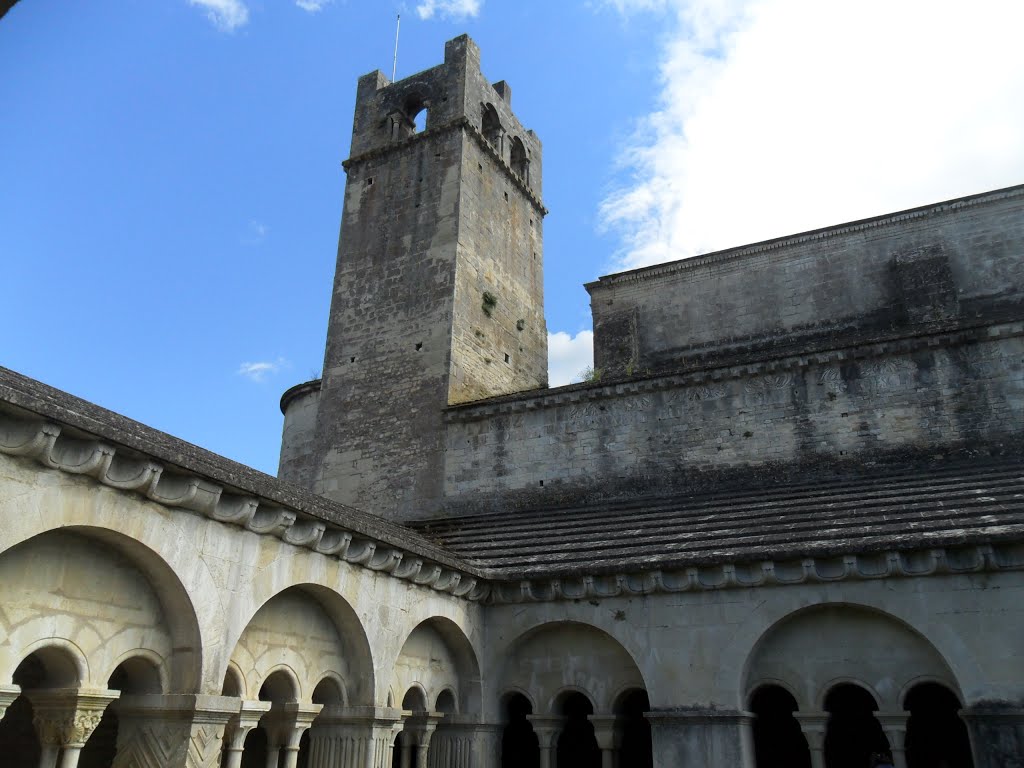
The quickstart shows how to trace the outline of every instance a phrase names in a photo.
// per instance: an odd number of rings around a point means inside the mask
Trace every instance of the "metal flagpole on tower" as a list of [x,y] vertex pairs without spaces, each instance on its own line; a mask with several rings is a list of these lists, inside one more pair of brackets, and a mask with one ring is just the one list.
[[394,82],[396,77],[398,49],[400,25],[400,13],[398,13],[396,21],[396,30],[395,45],[393,65],[392,82]]

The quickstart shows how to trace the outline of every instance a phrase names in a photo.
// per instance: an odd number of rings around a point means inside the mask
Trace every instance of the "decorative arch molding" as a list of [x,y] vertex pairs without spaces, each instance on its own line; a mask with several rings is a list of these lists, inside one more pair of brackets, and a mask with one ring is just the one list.
[[293,667],[285,663],[281,663],[268,668],[253,687],[262,701],[267,699],[262,698],[263,686],[274,678],[286,680],[290,688],[289,697],[282,699],[278,698],[268,700],[275,701],[303,701],[306,696],[311,694],[313,690],[304,691],[300,677]]
[[[338,672],[333,670],[329,670],[322,675],[320,679],[316,683],[311,692],[313,703],[321,703],[326,706],[334,704],[345,706],[349,704],[348,688],[342,675]],[[334,702],[320,702],[316,701],[317,693],[326,682],[333,686],[338,697],[338,701]]]
[[522,696],[529,704],[533,713],[538,713],[538,708],[537,701],[529,691],[522,687],[514,685],[509,685],[501,688],[501,692],[497,699],[503,704],[511,697],[517,695]]
[[560,714],[560,702],[564,701],[570,694],[578,694],[584,697],[589,701],[595,712],[598,712],[598,707],[597,698],[586,688],[575,685],[568,685],[560,688],[552,693],[546,705],[546,713],[555,715]]
[[169,672],[166,661],[161,655],[150,649],[144,648],[137,648],[123,653],[112,662],[104,673],[106,678],[99,674],[100,679],[108,680],[123,663],[140,659],[152,665],[159,678],[159,683],[162,691],[168,691],[170,684]]
[[[246,674],[245,666],[256,672],[261,662],[240,643],[258,614],[283,595],[310,601],[326,616],[337,635],[340,645],[336,652],[348,665],[348,676],[332,666],[308,669],[308,676],[293,670],[299,684],[300,700],[309,700],[317,683],[326,676],[335,676],[340,682],[349,704],[368,706],[374,705],[375,679],[373,653],[362,621],[350,603],[324,579],[321,583],[309,579],[290,584],[280,585],[280,572],[268,567],[252,582],[250,592],[241,598],[245,605],[239,611],[240,617],[226,637],[223,648],[225,655],[218,666],[221,681],[230,665],[234,664],[241,674],[250,695],[258,691],[258,686],[253,683],[253,673]],[[305,667],[307,659],[293,649],[293,663],[301,658]],[[263,680],[269,671],[257,675]]]
[[744,709],[749,710],[749,704],[761,688],[774,687],[780,688],[787,692],[799,705],[799,700],[797,692],[788,681],[773,677],[764,677],[750,682],[746,689],[743,700]]
[[[67,687],[77,687],[91,679],[90,667],[87,656],[79,646],[73,642],[61,637],[45,637],[29,644],[20,649],[15,649],[12,655],[16,659],[16,663],[11,667],[11,675],[28,657],[38,653],[44,656],[43,663],[46,667],[45,655],[54,650],[60,657],[64,657],[57,661],[66,663],[69,671],[73,671],[77,678],[77,682]],[[5,678],[4,683],[8,683],[12,681]]]
[[[542,622],[524,631],[501,648],[491,649],[491,660],[497,660],[495,681],[501,691],[514,690],[524,693],[535,706],[534,714],[552,714],[557,697],[566,692],[574,691],[587,696],[596,712],[610,712],[615,700],[627,690],[648,689],[646,681],[634,655],[621,640],[603,628],[585,622],[556,620]],[[559,654],[561,658],[577,658],[585,663],[586,668],[577,668],[561,663],[550,669],[545,657],[552,653]],[[587,647],[587,654],[571,654],[581,643]],[[534,689],[528,681],[544,681]],[[537,710],[537,704],[543,704],[544,711]]]
[[[838,676],[824,682],[816,694],[814,705],[816,711],[826,711],[825,704],[830,694],[835,688],[845,685],[853,686],[861,689],[871,696],[877,705],[881,706],[884,699],[876,688],[859,678],[851,676]],[[800,698],[796,697],[798,704],[800,703]]]
[[406,703],[412,693],[420,700],[417,703],[422,705],[422,710],[416,709],[411,711],[426,711],[430,709],[430,699],[426,687],[419,681],[412,681],[404,690],[401,701],[402,708],[406,709]]
[[[220,592],[205,564],[198,568],[194,542],[169,516],[159,514],[129,515],[116,508],[120,497],[116,492],[88,487],[82,481],[72,481],[32,489],[37,495],[30,514],[8,516],[0,559],[18,547],[50,533],[71,533],[112,548],[144,576],[161,605],[167,630],[173,642],[174,657],[160,661],[162,680],[166,680],[167,690],[182,693],[215,692],[220,690],[219,680],[214,691],[206,687],[204,649],[209,639],[218,635],[223,625],[223,609],[219,600]],[[116,666],[109,669],[87,669],[85,680],[105,672],[108,676]]]
[[909,711],[906,707],[906,698],[915,687],[924,684],[932,684],[939,685],[949,690],[963,705],[964,699],[963,693],[955,683],[957,681],[953,681],[936,676],[926,675],[922,675],[910,679],[903,685],[898,694],[898,701],[900,705],[905,711]]
[[[960,691],[959,681],[945,654],[922,632],[904,619],[876,606],[846,601],[829,601],[784,612],[766,627],[761,627],[749,651],[743,655],[740,676],[735,689],[742,698],[736,703],[740,708],[748,701],[757,687],[769,683],[782,686],[794,697],[800,709],[821,711],[829,690],[842,683],[855,684],[871,694],[880,707],[897,708],[896,702],[903,685],[894,677],[894,690],[884,691],[868,682],[869,669],[874,668],[877,675],[888,662],[867,652],[860,669],[854,674],[846,673],[816,678],[810,663],[804,662],[800,654],[791,650],[789,655],[790,676],[768,675],[758,667],[765,663],[762,657],[783,632],[789,632],[813,614],[831,612],[852,626],[859,621],[877,622],[879,629],[901,639],[902,647],[899,652],[913,655],[923,671],[930,672],[951,690]],[[726,665],[735,649],[731,646],[723,654],[723,671],[719,676],[719,685],[728,685],[723,673],[733,671]],[[816,642],[824,642],[819,636]]]

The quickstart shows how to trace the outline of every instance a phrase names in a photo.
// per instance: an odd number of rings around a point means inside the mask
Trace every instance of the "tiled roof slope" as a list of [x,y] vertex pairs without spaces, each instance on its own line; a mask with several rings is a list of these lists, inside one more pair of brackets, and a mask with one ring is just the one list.
[[415,529],[501,578],[557,577],[590,573],[636,572],[680,567],[901,550],[992,543],[1024,538],[1024,463],[1015,455],[977,459],[949,459],[930,464],[873,470],[854,476],[760,488],[639,499],[574,508],[533,510],[513,515],[484,515],[418,522]]
[[[185,475],[196,475],[222,485],[230,492],[262,499],[371,541],[394,546],[448,568],[464,570],[467,564],[407,528],[363,511],[333,501],[248,467],[0,366],[0,417],[13,406],[17,414],[29,414],[64,426],[61,436],[95,438],[124,448],[167,465],[171,471]],[[0,422],[0,452],[4,452],[3,430]]]

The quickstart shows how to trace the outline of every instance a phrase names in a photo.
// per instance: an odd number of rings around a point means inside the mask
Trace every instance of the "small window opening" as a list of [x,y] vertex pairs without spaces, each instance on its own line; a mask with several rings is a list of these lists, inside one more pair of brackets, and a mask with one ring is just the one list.
[[505,363],[509,363],[510,361],[510,355],[507,353],[505,353],[504,356],[504,361]]
[[540,480],[539,483],[540,486],[544,486],[544,481],[542,480]]
[[500,119],[493,105],[489,104],[485,104],[483,108],[482,125],[481,124],[482,132],[487,142],[501,155],[503,152],[503,144],[504,130],[501,124]]
[[415,344],[415,351],[419,351],[423,348],[423,344],[424,343],[420,342]]
[[356,356],[355,358],[354,356],[350,358],[350,363],[354,363],[356,360]]
[[407,129],[410,134],[420,133],[427,128],[429,108],[429,103],[424,97],[419,94],[413,93],[408,96],[404,104],[403,112],[407,120]]
[[424,108],[411,117],[413,125],[413,133],[419,133],[425,130],[428,116],[428,110]]
[[366,180],[366,186],[369,186],[373,184],[373,177],[368,177]]
[[529,182],[529,162],[527,150],[521,139],[515,137],[512,141],[510,156],[510,162],[513,172],[527,182]]

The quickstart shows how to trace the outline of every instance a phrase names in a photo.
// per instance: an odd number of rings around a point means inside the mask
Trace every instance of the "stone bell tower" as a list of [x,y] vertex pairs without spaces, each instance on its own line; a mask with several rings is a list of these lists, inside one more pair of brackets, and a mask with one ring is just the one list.
[[426,518],[441,511],[444,495],[445,408],[452,404],[547,386],[547,335],[543,311],[541,145],[534,132],[524,129],[511,110],[511,89],[503,81],[492,85],[480,74],[478,46],[466,35],[447,42],[442,65],[393,83],[378,71],[359,78],[338,254],[322,381],[291,388],[281,401],[286,415],[279,476],[336,500],[389,518]]

